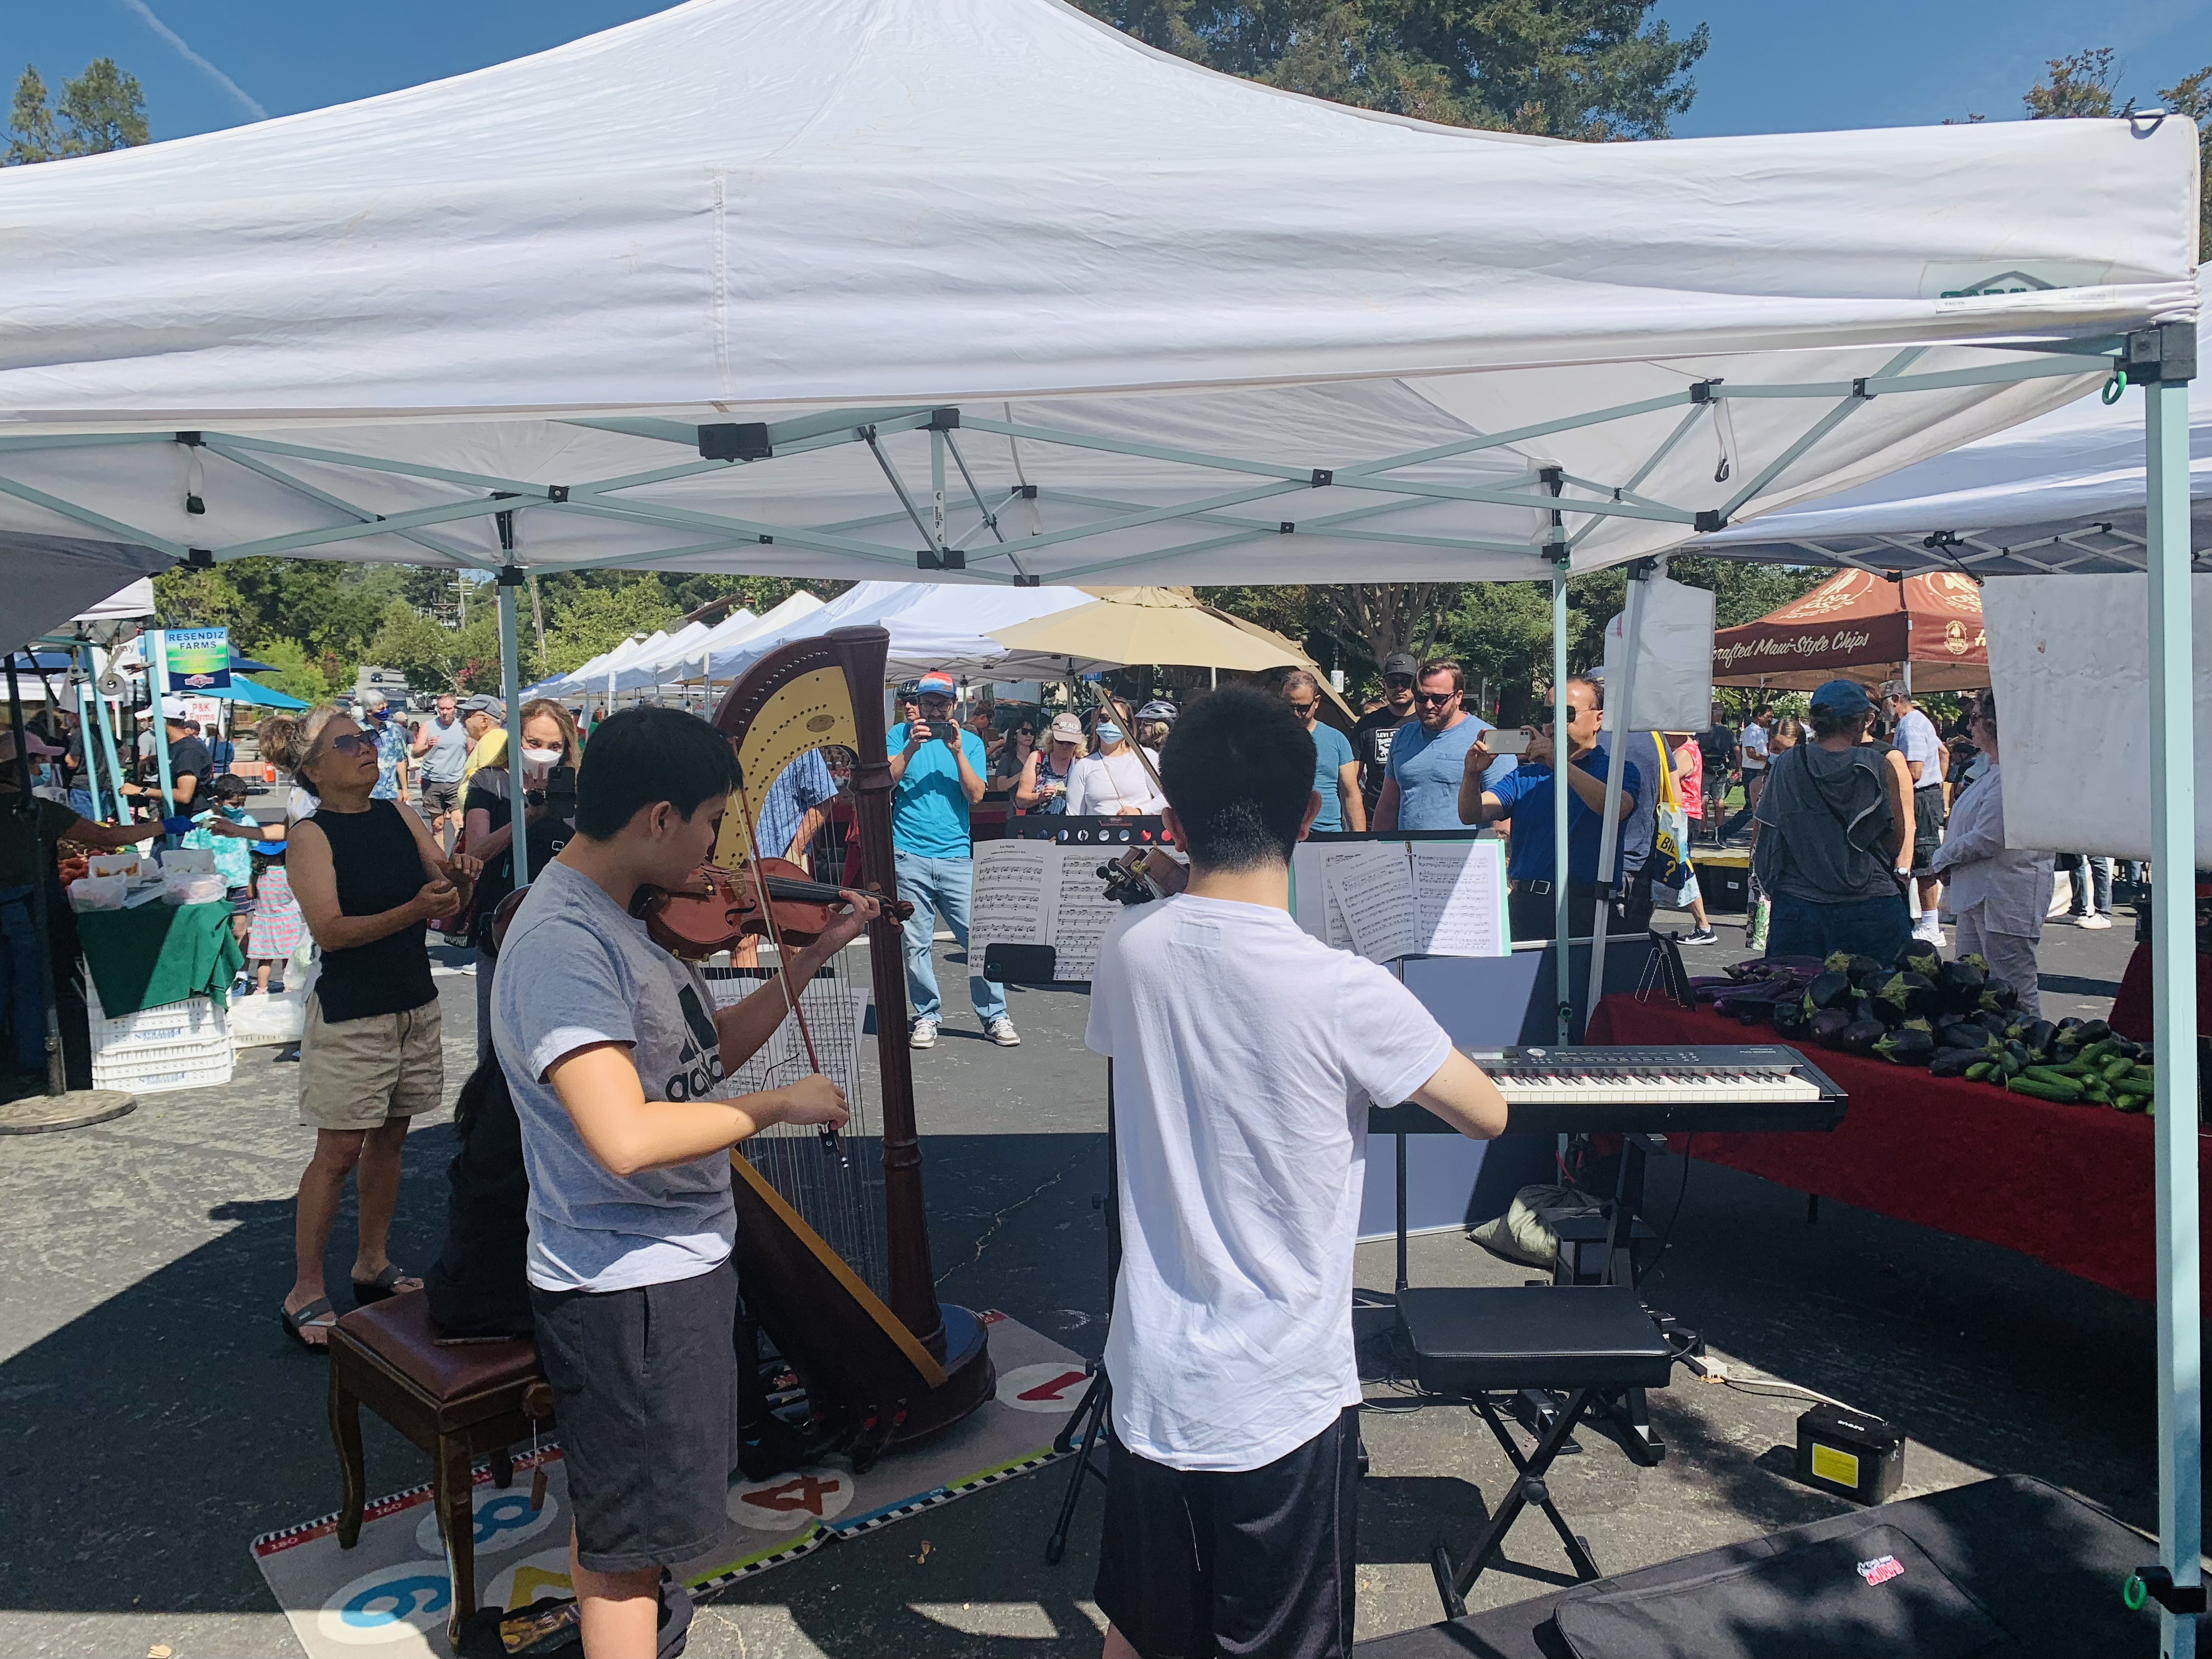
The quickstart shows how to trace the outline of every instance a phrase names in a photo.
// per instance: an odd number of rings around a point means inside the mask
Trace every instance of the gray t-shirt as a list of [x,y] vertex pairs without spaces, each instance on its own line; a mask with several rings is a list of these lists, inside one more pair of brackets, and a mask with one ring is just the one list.
[[458,715],[451,726],[441,726],[434,715],[424,729],[429,733],[430,745],[420,757],[423,781],[440,783],[458,782],[463,775],[471,746],[465,724]]
[[652,944],[643,922],[629,918],[598,884],[556,860],[538,876],[510,927],[492,990],[494,1045],[518,1110],[529,1183],[527,1278],[542,1289],[604,1291],[680,1280],[713,1270],[730,1255],[736,1231],[726,1152],[626,1177],[611,1173],[593,1157],[544,1074],[556,1061],[592,1043],[628,1044],[647,1101],[702,1098],[718,1091],[724,1076],[708,987],[696,971]]

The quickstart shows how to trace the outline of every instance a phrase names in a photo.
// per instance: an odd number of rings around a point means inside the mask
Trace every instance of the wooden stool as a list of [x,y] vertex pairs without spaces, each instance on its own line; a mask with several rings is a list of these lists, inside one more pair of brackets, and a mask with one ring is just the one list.
[[476,1608],[471,1493],[473,1462],[479,1454],[491,1454],[495,1484],[505,1488],[514,1478],[508,1448],[550,1422],[552,1395],[540,1376],[534,1343],[527,1339],[447,1346],[437,1344],[425,1294],[409,1291],[349,1312],[338,1320],[330,1334],[330,1420],[343,1471],[343,1495],[337,1530],[342,1549],[357,1543],[367,1499],[358,1407],[364,1404],[433,1458],[434,1504],[447,1553],[451,1586],[450,1639]]

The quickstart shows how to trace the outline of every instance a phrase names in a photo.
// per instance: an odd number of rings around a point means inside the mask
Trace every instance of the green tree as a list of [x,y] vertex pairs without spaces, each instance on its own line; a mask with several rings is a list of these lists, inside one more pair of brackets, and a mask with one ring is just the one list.
[[1696,95],[1689,72],[1710,44],[1705,24],[1678,40],[1664,21],[1650,18],[1652,0],[1081,0],[1091,13],[1150,44],[1218,70],[1336,101],[1455,125],[1584,139],[1661,137]]
[[149,136],[142,88],[136,77],[118,70],[112,59],[103,58],[93,60],[79,76],[64,81],[58,102],[50,106],[46,85],[33,66],[27,65],[16,85],[11,106],[8,147],[0,164],[21,165],[106,152],[146,143]]
[[617,586],[584,588],[558,605],[549,627],[545,657],[546,672],[566,673],[638,633],[650,634],[664,629],[681,615],[657,574],[635,577]]
[[2100,118],[2130,113],[2135,106],[2132,98],[2115,107],[2114,86],[2119,74],[2112,48],[2101,46],[2046,61],[2047,76],[2022,96],[2028,118]]
[[252,674],[247,677],[263,686],[301,699],[312,704],[329,698],[335,689],[319,659],[311,659],[296,641],[275,640],[256,647],[253,657],[270,663],[275,672]]

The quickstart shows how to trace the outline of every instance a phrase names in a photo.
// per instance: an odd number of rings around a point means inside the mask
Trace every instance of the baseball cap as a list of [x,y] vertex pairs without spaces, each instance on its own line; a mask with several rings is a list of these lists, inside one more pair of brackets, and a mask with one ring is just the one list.
[[1081,742],[1084,735],[1081,722],[1079,717],[1070,713],[1062,713],[1053,717],[1048,728],[1048,738],[1053,741]]
[[1385,657],[1381,671],[1385,678],[1395,676],[1417,677],[1419,665],[1413,654],[1403,653],[1395,653]]
[[503,701],[489,695],[479,694],[462,700],[457,706],[459,712],[478,712],[489,714],[501,720],[505,719],[506,711]]
[[[30,754],[36,756],[56,756],[64,752],[62,749],[46,741],[34,732],[27,729],[23,733],[25,745]],[[13,728],[0,728],[0,763],[11,762],[16,758],[15,732]]]
[[172,721],[182,721],[189,718],[187,703],[184,698],[165,695],[162,700],[161,708],[165,720]]
[[941,696],[948,697],[957,696],[957,684],[949,675],[941,672],[932,672],[921,677],[915,684],[915,696]]
[[1811,694],[1811,708],[1845,716],[1871,712],[1873,706],[1863,686],[1852,680],[1839,678],[1825,683]]

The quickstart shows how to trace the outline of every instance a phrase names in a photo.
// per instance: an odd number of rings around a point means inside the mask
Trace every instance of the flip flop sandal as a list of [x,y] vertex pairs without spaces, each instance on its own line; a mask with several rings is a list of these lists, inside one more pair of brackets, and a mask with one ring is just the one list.
[[[280,1305],[280,1316],[287,1334],[301,1347],[314,1354],[327,1354],[328,1332],[334,1328],[337,1319],[331,1304],[325,1298],[318,1298],[296,1310],[286,1310]],[[307,1328],[319,1328],[325,1333],[325,1341],[319,1343],[311,1340],[303,1334]]]
[[387,1299],[394,1295],[421,1290],[421,1282],[392,1264],[387,1263],[386,1267],[370,1280],[353,1279],[352,1285],[356,1307]]

